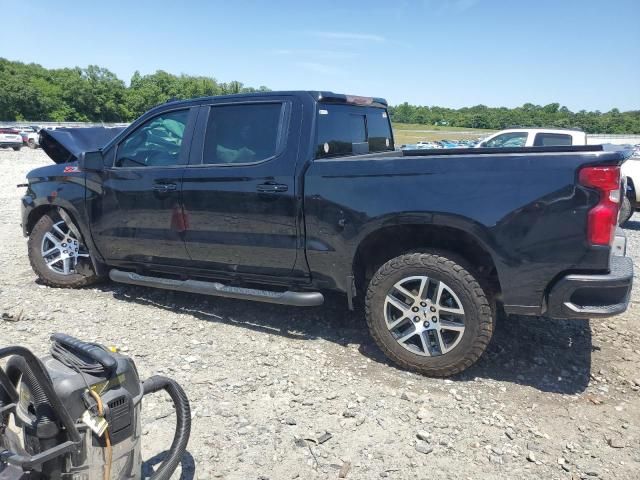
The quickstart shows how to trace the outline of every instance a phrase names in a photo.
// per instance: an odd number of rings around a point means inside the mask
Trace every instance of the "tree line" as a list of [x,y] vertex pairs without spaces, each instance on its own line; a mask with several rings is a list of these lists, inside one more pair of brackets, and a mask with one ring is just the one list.
[[622,112],[615,108],[607,112],[581,110],[577,112],[573,112],[558,103],[552,103],[544,106],[527,103],[520,107],[512,108],[501,107],[497,108],[480,105],[456,109],[437,107],[417,106],[405,103],[389,108],[391,120],[400,123],[409,123],[433,125],[442,125],[471,128],[493,129],[497,130],[516,126],[523,127],[546,127],[579,128],[588,133],[633,134],[640,134],[640,110]]
[[38,121],[121,122],[132,121],[150,108],[173,98],[187,98],[269,90],[263,86],[256,88],[246,87],[240,81],[218,82],[215,78],[203,76],[175,75],[160,70],[144,76],[135,71],[128,86],[108,69],[93,65],[83,68],[48,69],[36,64],[27,64],[0,58],[0,120],[15,121],[29,120]]
[[[145,75],[135,72],[131,78],[128,86],[112,72],[105,68],[93,65],[83,68],[48,69],[36,64],[27,64],[0,58],[0,120],[17,121],[27,120],[44,121],[129,122],[150,108],[173,98],[187,98],[259,91],[268,91],[268,87],[251,88],[238,81],[219,82],[214,78],[205,76],[175,75],[161,70]],[[557,103],[542,106],[528,103],[516,108],[495,108],[482,105],[457,109],[404,104],[389,107],[391,119],[396,122],[473,128],[500,129],[515,126],[578,127],[589,133],[613,133],[640,134],[640,110],[621,112],[616,108],[606,112],[584,110],[573,112]]]

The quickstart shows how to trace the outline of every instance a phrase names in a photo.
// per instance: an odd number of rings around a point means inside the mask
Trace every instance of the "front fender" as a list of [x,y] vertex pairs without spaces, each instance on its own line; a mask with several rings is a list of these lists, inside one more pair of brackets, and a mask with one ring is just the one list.
[[78,229],[93,259],[102,262],[103,258],[93,242],[88,222],[88,218],[85,207],[85,175],[79,171],[72,174],[61,176],[53,176],[31,177],[27,193],[21,198],[22,208],[22,226],[24,235],[29,236],[34,226],[41,217],[49,211],[62,209],[71,219]]

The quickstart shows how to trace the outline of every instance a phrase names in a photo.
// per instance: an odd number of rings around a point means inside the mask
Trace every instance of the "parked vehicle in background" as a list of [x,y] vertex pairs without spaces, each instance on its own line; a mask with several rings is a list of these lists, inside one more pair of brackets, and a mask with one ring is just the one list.
[[19,130],[18,128],[18,132],[22,139],[23,145],[23,146],[27,146],[28,142],[28,133],[20,128]]
[[25,127],[19,127],[19,131],[23,139],[23,143],[30,148],[34,149],[39,146],[39,139],[38,128],[34,126],[27,126]]
[[439,143],[431,141],[420,141],[415,144],[416,145],[411,145],[405,146],[405,148],[414,149],[439,149],[443,147],[439,144]]
[[625,180],[626,188],[625,194],[622,200],[621,209],[619,219],[619,225],[624,226],[634,213],[640,209],[640,155],[636,154],[640,151],[637,144],[636,146],[629,146],[629,149],[633,151],[633,155],[625,161],[621,168],[621,174]]
[[437,142],[441,147],[446,149],[451,148],[466,148],[466,145],[462,144],[457,141],[445,139]]
[[23,145],[23,141],[22,137],[17,129],[0,127],[0,148],[11,148],[16,151],[19,151]]
[[633,277],[633,261],[625,255],[625,237],[616,235],[620,190],[620,166],[629,150],[606,151],[602,145],[480,150],[471,148],[396,151],[385,100],[314,91],[253,93],[169,102],[150,110],[124,130],[97,128],[42,132],[41,147],[57,164],[29,171],[27,190],[22,199],[22,223],[32,267],[44,285],[80,288],[108,275],[113,281],[233,298],[308,307],[323,304],[326,289],[343,293],[346,307],[363,305],[370,333],[385,354],[401,366],[434,376],[448,376],[465,370],[481,356],[492,337],[498,302],[507,313],[563,319],[609,317],[627,309]]
[[580,130],[539,128],[514,128],[500,131],[484,139],[476,145],[476,148],[506,148],[529,147],[564,146],[575,146],[587,144],[587,137],[585,132]]

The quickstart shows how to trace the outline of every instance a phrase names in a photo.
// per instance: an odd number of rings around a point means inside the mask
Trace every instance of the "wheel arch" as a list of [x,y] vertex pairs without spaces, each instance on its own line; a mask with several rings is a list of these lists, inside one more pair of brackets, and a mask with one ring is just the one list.
[[429,249],[450,252],[461,258],[479,277],[485,287],[489,288],[493,295],[500,295],[501,289],[496,263],[490,250],[485,242],[467,230],[458,227],[440,224],[430,224],[408,223],[406,224],[383,226],[369,233],[359,244],[355,253],[352,268],[357,289],[362,291],[377,269],[389,260],[403,254]]
[[34,208],[28,215],[24,230],[27,235],[30,235],[33,229],[39,220],[45,215],[50,212],[57,211],[58,207],[54,205],[50,204],[45,204]]
[[105,274],[104,261],[94,244],[91,236],[85,225],[77,219],[81,215],[70,205],[68,206],[57,203],[46,203],[34,207],[28,215],[24,231],[29,236],[37,223],[44,215],[53,212],[60,214],[60,210],[71,219],[75,226],[79,229],[82,239],[91,255],[91,258],[95,271],[101,275]]

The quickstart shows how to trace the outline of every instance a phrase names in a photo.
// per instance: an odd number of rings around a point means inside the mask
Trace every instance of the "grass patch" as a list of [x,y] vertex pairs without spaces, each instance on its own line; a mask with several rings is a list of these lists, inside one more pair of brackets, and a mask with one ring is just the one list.
[[437,125],[415,124],[400,123],[392,122],[392,126],[394,130],[430,131],[464,132],[471,132],[480,134],[483,133],[491,133],[497,130],[485,129],[478,129],[462,127],[444,126]]
[[420,141],[433,141],[446,139],[453,140],[474,139],[485,136],[496,131],[495,130],[479,129],[431,125],[415,124],[393,123],[393,127],[395,143],[399,146],[405,144],[414,144]]

